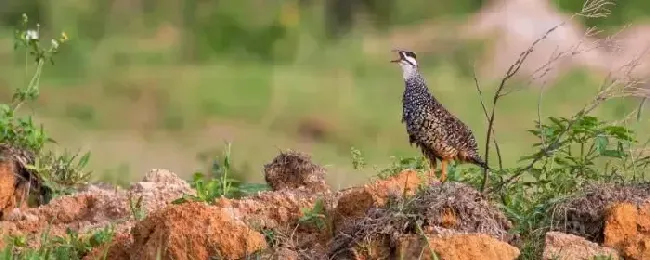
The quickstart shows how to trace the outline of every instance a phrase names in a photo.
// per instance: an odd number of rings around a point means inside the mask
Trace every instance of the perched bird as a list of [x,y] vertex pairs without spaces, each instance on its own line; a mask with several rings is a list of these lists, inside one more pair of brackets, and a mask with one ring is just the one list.
[[453,160],[463,163],[471,163],[486,169],[489,169],[478,153],[477,143],[470,129],[459,119],[450,113],[429,91],[426,83],[419,71],[415,53],[408,51],[393,50],[399,54],[399,58],[390,61],[399,64],[402,69],[405,86],[403,94],[403,110],[402,121],[406,126],[410,144],[416,144],[428,160],[430,165],[429,178],[434,177],[437,165],[436,160],[441,160],[441,171],[440,181],[445,181],[447,176],[447,165]]

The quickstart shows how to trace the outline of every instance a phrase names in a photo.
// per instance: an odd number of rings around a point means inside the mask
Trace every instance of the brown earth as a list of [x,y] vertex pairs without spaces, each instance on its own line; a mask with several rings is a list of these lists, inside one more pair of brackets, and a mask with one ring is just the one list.
[[263,235],[253,230],[243,222],[235,219],[227,209],[209,206],[204,203],[190,202],[180,205],[172,205],[154,213],[142,221],[137,223],[131,232],[134,238],[133,248],[138,248],[132,252],[131,257],[137,259],[155,259],[158,251],[163,259],[208,259],[212,256],[217,256],[221,259],[239,259],[249,256],[255,252],[268,247]]
[[[0,221],[0,236],[13,235],[26,235],[31,246],[38,246],[40,242],[38,236],[47,229],[54,235],[64,235],[66,228],[82,234],[103,228],[112,223],[115,224],[117,233],[127,233],[135,222],[130,208],[129,200],[136,200],[141,197],[143,213],[147,214],[164,207],[167,203],[180,197],[184,193],[195,194],[189,185],[167,170],[154,169],[147,173],[144,180],[155,180],[163,182],[141,182],[133,183],[128,191],[115,187],[102,187],[96,184],[89,184],[81,188],[79,193],[74,195],[57,197],[48,204],[37,208],[21,209],[17,208],[13,209],[4,217],[5,221]],[[0,245],[5,242],[1,240]]]
[[601,247],[597,244],[589,241],[582,237],[570,234],[565,234],[557,232],[547,232],[545,240],[545,247],[543,255],[543,259],[552,260],[591,260],[598,256],[606,256],[611,257],[612,260],[622,259],[616,250],[608,247]]
[[338,217],[345,218],[351,218],[364,216],[367,210],[373,207],[381,207],[385,205],[391,197],[413,196],[421,181],[416,171],[410,170],[406,170],[398,175],[384,180],[380,180],[373,183],[367,184],[361,187],[354,187],[340,191],[338,198],[338,205],[336,211]]
[[553,221],[552,230],[564,233],[578,235],[586,238],[591,241],[598,243],[604,243],[605,220],[612,205],[625,202],[630,203],[637,207],[641,207],[645,203],[650,200],[650,184],[646,183],[634,184],[617,184],[601,183],[597,184],[587,185],[579,194],[557,204],[552,210]]
[[[141,182],[133,183],[127,190],[100,183],[82,185],[77,194],[57,197],[48,204],[35,208],[9,208],[0,223],[0,235],[27,235],[29,247],[40,246],[39,236],[47,229],[54,236],[64,236],[67,228],[86,236],[113,223],[116,233],[111,241],[93,249],[83,259],[155,259],[158,253],[162,259],[208,259],[215,256],[225,259],[337,259],[406,259],[430,258],[433,250],[439,259],[516,259],[520,254],[520,250],[510,244],[517,239],[508,233],[512,225],[501,212],[472,187],[461,183],[433,183],[424,185],[416,171],[405,170],[396,175],[333,193],[324,181],[325,169],[312,163],[308,155],[294,152],[283,152],[265,167],[265,178],[273,189],[238,199],[221,198],[210,204],[203,202],[169,203],[185,194],[195,194],[188,184],[170,171],[154,169],[147,173]],[[648,259],[650,255],[650,203],[642,203],[645,187],[614,188],[602,186],[599,191],[593,191],[564,205],[583,205],[573,203],[591,201],[590,208],[596,207],[602,216],[591,215],[585,220],[602,222],[603,247],[580,236],[555,232],[547,233],[543,259],[581,259],[608,254],[617,259]],[[141,220],[136,219],[130,206],[132,201],[140,201],[139,210],[146,216]],[[573,214],[587,212],[573,206]],[[627,203],[610,203],[614,200],[631,201]],[[3,175],[6,181],[14,175]]]
[[607,213],[604,235],[605,239],[604,245],[617,249],[625,259],[650,259],[650,234],[647,233],[647,225],[650,221],[650,216],[647,214],[650,210],[650,203],[646,203],[639,207],[629,203],[612,204]]
[[425,238],[419,235],[407,235],[400,238],[398,242],[398,259],[431,259],[432,254],[431,249],[440,260],[471,260],[475,259],[492,260],[515,260],[520,254],[519,249],[485,234],[455,234],[453,235],[430,235]]
[[9,212],[13,208],[15,207],[14,202],[14,189],[15,182],[14,169],[14,165],[13,161],[3,159],[4,157],[0,159],[0,208],[3,212],[0,212],[0,216],[4,216],[6,213],[5,211]]

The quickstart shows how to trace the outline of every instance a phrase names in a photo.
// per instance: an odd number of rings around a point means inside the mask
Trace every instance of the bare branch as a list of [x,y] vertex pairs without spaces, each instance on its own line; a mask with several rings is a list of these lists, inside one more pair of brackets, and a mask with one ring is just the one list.
[[[487,108],[483,100],[483,93],[480,86],[475,70],[473,70],[473,76],[475,84],[479,97],[480,102],[485,116],[486,120],[489,120],[489,116],[488,113]],[[497,141],[495,136],[495,138],[493,138],[493,143],[495,147],[495,150],[497,154],[499,167],[501,169],[503,169],[503,162],[500,148]]]

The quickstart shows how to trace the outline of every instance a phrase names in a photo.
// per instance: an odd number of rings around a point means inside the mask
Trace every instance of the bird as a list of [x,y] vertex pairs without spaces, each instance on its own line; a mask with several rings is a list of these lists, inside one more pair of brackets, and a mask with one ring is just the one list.
[[402,121],[406,127],[410,145],[414,144],[419,148],[429,164],[428,179],[434,178],[437,165],[437,160],[441,160],[441,174],[439,180],[444,183],[447,177],[448,165],[453,161],[473,164],[489,170],[487,163],[479,155],[477,142],[472,132],[467,125],[443,106],[429,90],[426,82],[419,70],[415,52],[403,50],[391,50],[400,56],[390,62],[396,63],[401,67],[405,86],[402,99],[403,110]]

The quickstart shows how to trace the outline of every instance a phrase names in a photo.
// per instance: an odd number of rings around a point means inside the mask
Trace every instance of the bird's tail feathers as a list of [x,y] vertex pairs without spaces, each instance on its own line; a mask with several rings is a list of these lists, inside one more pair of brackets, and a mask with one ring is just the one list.
[[471,163],[475,164],[483,168],[491,171],[491,170],[485,161],[482,160],[480,156],[476,155],[469,157]]

